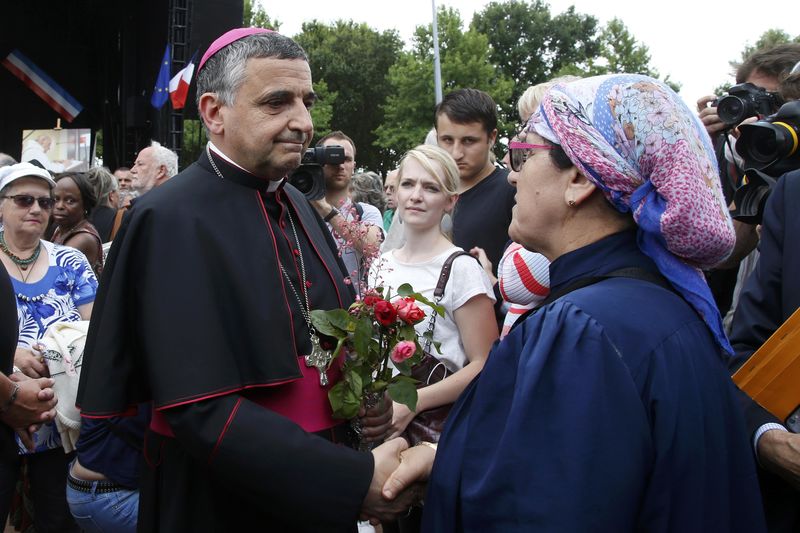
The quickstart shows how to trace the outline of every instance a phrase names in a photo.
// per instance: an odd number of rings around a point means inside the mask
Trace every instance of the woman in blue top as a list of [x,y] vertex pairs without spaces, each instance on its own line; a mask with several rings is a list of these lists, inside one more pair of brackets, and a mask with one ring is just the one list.
[[752,455],[725,362],[731,352],[714,302],[700,270],[723,259],[733,247],[734,235],[722,195],[711,144],[701,125],[676,94],[659,81],[642,76],[616,75],[583,79],[551,88],[523,131],[520,143],[510,145],[517,201],[509,231],[510,238],[550,259],[551,294],[541,308],[523,317],[491,354],[481,375],[464,392],[452,412],[437,451],[425,446],[409,450],[386,490],[395,492],[412,478],[427,475],[435,453],[423,522],[424,531],[532,531],[575,532],[674,531],[764,531],[763,518]]
[[[97,287],[97,280],[85,256],[76,249],[55,245],[41,239],[53,208],[52,189],[55,184],[47,171],[28,163],[21,163],[3,170],[0,182],[0,212],[3,222],[3,230],[0,234],[0,260],[11,279],[16,294],[19,334],[14,363],[18,379],[49,377],[48,367],[37,347],[47,328],[56,322],[69,322],[89,319]],[[66,469],[71,456],[65,454],[54,422],[43,424],[28,443],[20,440],[20,453],[26,458],[34,513],[34,525],[37,532],[78,530],[67,508],[65,493]],[[19,464],[18,460],[0,462],[0,507],[6,509],[18,475]]]

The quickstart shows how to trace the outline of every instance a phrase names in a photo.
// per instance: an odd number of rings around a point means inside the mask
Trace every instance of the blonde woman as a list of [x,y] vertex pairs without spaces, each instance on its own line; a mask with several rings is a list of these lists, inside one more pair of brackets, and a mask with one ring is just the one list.
[[[402,247],[384,253],[369,279],[395,291],[402,283],[410,283],[416,291],[431,299],[444,263],[453,253],[459,250],[440,229],[441,220],[446,213],[452,212],[458,198],[459,172],[454,160],[443,149],[428,145],[420,145],[407,153],[402,160],[398,172],[397,209],[404,222],[406,240]],[[455,259],[440,303],[445,309],[445,317],[437,317],[433,334],[434,340],[441,343],[441,353],[431,350],[452,374],[441,381],[419,390],[417,413],[452,403],[481,370],[492,344],[499,337],[493,310],[494,298],[491,283],[478,262],[466,255]],[[404,405],[395,403],[392,424],[392,434],[400,435],[416,415]],[[419,334],[424,333],[430,323],[427,319],[416,326]],[[424,307],[429,318],[432,309]]]

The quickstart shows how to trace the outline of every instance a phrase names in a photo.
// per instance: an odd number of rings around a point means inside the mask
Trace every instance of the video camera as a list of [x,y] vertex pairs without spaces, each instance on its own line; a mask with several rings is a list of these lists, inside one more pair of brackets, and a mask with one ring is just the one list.
[[747,118],[760,115],[764,116],[771,115],[784,103],[779,95],[768,91],[751,83],[742,83],[731,87],[726,95],[717,99],[713,105],[717,108],[717,113],[720,119],[730,127],[738,124]]
[[300,165],[289,177],[289,182],[306,196],[307,200],[318,200],[325,196],[326,191],[324,175],[322,165],[329,164],[338,165],[345,161],[344,147],[336,145],[319,147],[309,148],[304,153]]
[[763,210],[769,193],[779,177],[787,172],[800,168],[800,101],[792,101],[781,106],[777,113],[757,122],[739,126],[740,136],[736,143],[736,150],[744,160],[745,176],[743,185],[735,192],[734,199],[736,207],[733,218],[749,224],[761,224]]

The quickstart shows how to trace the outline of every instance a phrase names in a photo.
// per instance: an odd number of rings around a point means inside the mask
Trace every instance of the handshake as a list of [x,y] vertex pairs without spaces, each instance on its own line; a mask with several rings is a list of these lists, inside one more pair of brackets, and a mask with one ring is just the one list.
[[386,442],[371,451],[375,462],[372,480],[362,506],[360,518],[376,525],[382,521],[390,521],[407,514],[411,507],[422,502],[425,489],[425,484],[430,474],[436,451],[434,446],[421,445],[409,448],[408,443],[402,438],[396,438]]
[[55,407],[58,401],[53,390],[54,380],[49,377],[49,373],[40,352],[24,348],[17,348],[15,355],[15,365],[21,367],[7,378],[0,373],[0,421],[16,431],[24,445],[30,450],[34,448],[33,434],[41,425],[54,419],[56,415]]

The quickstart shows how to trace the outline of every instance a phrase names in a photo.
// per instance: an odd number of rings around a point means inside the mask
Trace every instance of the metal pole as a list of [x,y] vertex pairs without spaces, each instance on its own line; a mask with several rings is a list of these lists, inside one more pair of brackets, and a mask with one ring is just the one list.
[[436,104],[439,104],[443,100],[442,90],[441,73],[439,47],[438,35],[437,12],[435,0],[432,0],[433,21],[432,25],[434,56],[434,76],[435,90]]

